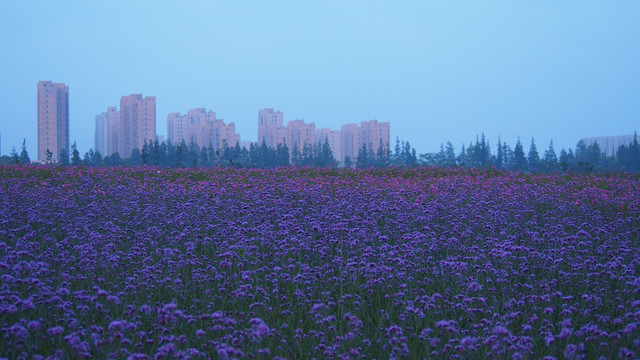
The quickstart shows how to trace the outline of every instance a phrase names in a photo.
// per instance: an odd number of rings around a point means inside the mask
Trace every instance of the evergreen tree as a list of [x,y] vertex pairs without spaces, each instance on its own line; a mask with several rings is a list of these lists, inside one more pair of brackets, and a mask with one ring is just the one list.
[[163,162],[163,166],[168,167],[174,167],[178,166],[177,152],[177,148],[173,143],[169,142],[166,145],[166,159],[164,163]]
[[151,160],[150,164],[155,166],[159,166],[160,164],[160,145],[158,140],[157,138],[152,141],[150,145],[151,151]]
[[408,141],[406,142],[405,143],[403,153],[405,157],[404,160],[404,165],[408,167],[413,167],[418,165],[417,157],[415,149],[413,149]]
[[586,154],[586,161],[591,171],[599,169],[601,165],[603,156],[599,145],[597,141],[587,147]]
[[444,167],[445,165],[445,161],[446,157],[444,145],[443,142],[442,144],[441,142],[439,152],[430,157],[431,154],[422,154],[420,157],[423,162],[426,162],[426,164],[440,167]]
[[463,143],[460,154],[458,156],[457,161],[459,165],[464,167],[469,165],[468,164],[467,152],[464,144]]
[[451,167],[455,167],[456,165],[456,158],[453,144],[449,141],[447,141],[445,148],[445,158],[444,162],[445,166]]
[[367,147],[365,142],[359,150],[358,155],[356,162],[357,167],[360,168],[364,168],[368,166],[369,164],[368,152]]
[[240,147],[239,142],[236,141],[236,143],[233,149],[233,160],[236,161],[237,164],[235,165],[239,165],[238,160],[240,160],[243,156],[242,148]]
[[587,160],[587,148],[586,143],[582,140],[581,140],[577,143],[575,153],[575,162],[576,160],[578,166],[582,168],[586,166]]
[[[327,138],[326,136],[323,145],[322,143],[321,152],[321,162],[323,167],[326,166],[335,166],[336,162],[335,158],[334,157],[330,146]],[[381,155],[383,155],[382,152]]]
[[122,160],[118,152],[116,152],[107,157],[109,158],[108,163],[111,166],[118,166],[122,165]]
[[540,164],[540,160],[536,145],[535,144],[534,138],[532,138],[527,158],[528,165],[530,170],[533,171],[539,170]]
[[344,163],[344,167],[347,168],[351,168],[353,165],[352,161],[350,156],[345,156]]
[[179,168],[183,167],[184,164],[185,166],[185,161],[187,158],[187,147],[186,143],[183,138],[183,140],[176,146],[175,153],[175,166]]
[[301,156],[300,151],[298,147],[298,144],[294,142],[291,153],[291,160],[293,165],[297,167],[301,166]]
[[149,160],[149,156],[150,152],[149,145],[147,141],[147,139],[145,139],[144,142],[141,152],[141,162],[143,165],[147,165]]
[[73,166],[77,166],[81,165],[82,162],[78,151],[77,148],[76,142],[74,141],[71,147],[72,152],[71,161],[71,165]]
[[27,150],[26,145],[26,141],[27,140],[23,139],[22,149],[20,155],[19,162],[22,164],[30,164],[30,159]]
[[524,150],[519,138],[518,139],[513,153],[515,169],[519,171],[523,171],[527,169],[527,160],[525,157]]
[[102,166],[104,161],[103,158],[102,154],[98,151],[95,151],[93,154],[93,160],[94,166]]
[[200,150],[198,158],[199,158],[200,166],[206,168],[210,167],[209,156],[209,152],[207,147],[203,146]]
[[628,147],[623,144],[624,145],[620,145],[616,153],[616,156],[620,165],[621,165],[623,169],[627,170],[630,168],[629,155]]
[[226,139],[223,139],[221,148],[220,153],[221,151],[221,157],[222,163],[224,166],[228,166],[232,164],[233,158],[232,151],[227,142]]
[[259,168],[263,168],[270,167],[271,160],[269,154],[269,149],[264,139],[259,149],[258,150],[257,165]]
[[12,146],[12,148],[10,154],[11,159],[14,164],[20,164],[20,158],[15,148],[15,146]]
[[303,145],[301,159],[302,157],[302,166],[308,166],[312,164],[313,158],[313,150],[311,144],[305,142]]
[[560,153],[558,161],[559,161],[559,165],[562,170],[562,171],[566,171],[575,167],[575,157],[571,148],[567,151],[568,150],[562,149]]
[[497,150],[496,164],[496,168],[501,169],[504,167],[504,154],[503,149],[500,138],[499,136]]
[[[139,166],[143,165],[142,160],[142,155],[140,149],[136,148],[134,148],[131,153],[130,157],[129,158],[129,164],[132,166]],[[72,163],[73,165],[73,160]]]
[[476,139],[477,145],[477,151],[476,149],[477,157],[477,165],[480,167],[487,167],[489,164],[489,160],[491,156],[490,147],[486,140],[484,133],[482,133],[480,143]]
[[397,160],[398,159],[401,157],[401,147],[400,142],[398,136],[396,139],[395,150],[393,158]]
[[514,169],[515,167],[515,161],[513,152],[509,146],[506,142],[504,142],[502,147],[503,155],[503,167],[507,169]]
[[278,166],[282,167],[286,167],[290,165],[289,150],[285,140],[283,143],[279,143],[276,149],[276,158],[277,160],[275,165]]
[[83,161],[82,161],[84,165],[89,166],[96,166],[95,161],[95,154],[93,149],[91,148],[90,147],[89,151],[84,154]]
[[558,165],[558,159],[553,146],[553,140],[551,140],[549,146],[549,148],[545,151],[543,159],[543,166],[545,170],[550,171],[557,169]]
[[634,132],[634,137],[632,142],[628,148],[629,168],[630,171],[640,171],[640,146],[636,132]]
[[69,165],[69,155],[65,148],[62,148],[59,153],[59,160],[60,164],[64,166]]
[[207,152],[209,164],[209,167],[213,167],[217,166],[218,159],[217,156],[217,152],[214,148],[212,144],[211,143],[207,149]]
[[[381,167],[385,167],[389,166],[390,162],[390,152],[388,148],[388,146],[383,143],[382,139],[380,139],[378,149],[376,154],[376,158],[377,166]],[[333,154],[332,157],[333,159]]]
[[199,164],[199,158],[200,150],[198,145],[192,140],[189,145],[188,148],[188,162],[189,166],[196,168]]

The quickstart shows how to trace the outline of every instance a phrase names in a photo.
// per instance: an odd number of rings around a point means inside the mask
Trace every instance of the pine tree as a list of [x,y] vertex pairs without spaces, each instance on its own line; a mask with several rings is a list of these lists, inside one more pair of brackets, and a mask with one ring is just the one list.
[[467,152],[464,144],[463,143],[459,156],[458,154],[457,160],[458,164],[463,167],[468,166],[467,162],[468,162],[467,156]]
[[345,156],[344,163],[344,167],[347,168],[351,168],[353,165],[353,163],[350,156]]
[[368,153],[366,143],[363,143],[362,147],[359,150],[356,164],[358,168],[364,168],[369,164]]
[[30,164],[30,159],[27,150],[26,145],[26,141],[27,140],[23,139],[22,149],[20,155],[20,160],[19,160],[21,164]]
[[72,166],[78,166],[82,164],[81,160],[77,146],[75,140],[71,147],[72,152],[71,163]]
[[586,156],[586,162],[589,164],[591,172],[592,171],[600,168],[602,162],[601,160],[603,156],[599,145],[597,141],[587,147]]
[[455,167],[456,165],[456,158],[453,143],[452,145],[451,141],[447,141],[445,148],[445,165],[449,167]]
[[59,153],[59,163],[64,166],[69,165],[69,156],[67,150],[64,148],[62,148]]
[[583,140],[579,140],[579,141],[576,146],[575,153],[575,160],[578,164],[578,166],[583,167],[586,165],[587,161],[587,148],[586,144]]
[[497,153],[496,164],[496,168],[501,169],[504,167],[504,156],[503,147],[502,147],[500,138],[500,136],[498,140]]
[[553,140],[551,140],[549,146],[549,147],[545,152],[543,156],[543,162],[545,170],[550,171],[557,169],[558,165],[558,159],[553,146]]
[[521,171],[522,171],[526,170],[527,166],[527,160],[525,157],[524,150],[519,138],[518,139],[513,153],[515,169]]
[[528,164],[531,171],[535,171],[539,169],[539,164],[540,160],[536,145],[535,144],[534,138],[532,138],[531,143],[528,154],[527,159]]
[[14,164],[20,164],[20,158],[15,148],[15,146],[12,146],[12,148],[10,154],[11,159]]
[[[129,162],[131,166],[138,166],[142,165],[142,158],[141,151],[137,148],[133,148],[131,154],[129,158]],[[72,166],[73,164],[73,159],[72,161]]]
[[300,157],[301,157],[300,151],[296,142],[294,142],[291,153],[291,160],[293,165],[297,167],[301,166],[301,161]]
[[632,142],[628,148],[629,166],[630,171],[640,171],[640,146],[636,132],[634,132],[634,137]]

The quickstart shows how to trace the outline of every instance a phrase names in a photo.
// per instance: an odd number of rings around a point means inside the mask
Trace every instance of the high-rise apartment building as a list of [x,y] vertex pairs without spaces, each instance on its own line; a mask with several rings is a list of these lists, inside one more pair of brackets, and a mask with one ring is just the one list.
[[63,149],[67,157],[69,154],[69,88],[63,83],[53,83],[50,81],[39,81],[37,88],[37,116],[38,122],[37,126],[38,140],[38,160],[43,161],[47,160],[47,152],[51,152],[51,160],[56,162],[60,160],[60,154]]
[[120,103],[120,118],[119,139],[118,143],[119,147],[119,152],[121,157],[129,157],[133,149],[142,149],[145,142],[154,141],[156,138],[156,100],[155,96],[150,96],[143,98],[142,94],[130,94],[132,95],[122,97]]
[[360,144],[359,138],[360,132],[357,124],[346,124],[341,126],[341,141],[342,157],[340,161],[344,166],[346,157],[348,157],[352,163],[356,164],[359,148],[360,148],[359,143]]
[[120,130],[120,113],[116,107],[108,107],[106,112],[96,115],[95,122],[94,145],[95,151],[100,152],[103,156],[107,156],[119,151],[118,141]]
[[[259,110],[258,119],[258,145],[261,145],[264,141],[268,147],[275,148],[279,143],[283,143],[288,136],[286,128],[283,124],[283,113],[279,111],[275,112],[273,108]],[[291,148],[292,144],[288,144],[288,147]]]
[[383,148],[389,149],[390,139],[390,124],[387,122],[379,122],[376,120],[369,120],[371,121],[361,122],[359,138],[359,146],[361,149],[364,145],[375,154],[382,143]]
[[107,117],[105,112],[95,116],[94,144],[94,151],[104,155],[109,155],[107,154],[108,134],[108,122]]
[[[312,146],[316,143],[316,129],[314,123],[307,124],[302,120],[293,120],[288,123],[286,127],[287,133],[286,141],[289,149],[293,149],[294,145],[296,145],[301,152],[305,144]],[[278,143],[282,143],[282,141],[276,141],[274,148]]]

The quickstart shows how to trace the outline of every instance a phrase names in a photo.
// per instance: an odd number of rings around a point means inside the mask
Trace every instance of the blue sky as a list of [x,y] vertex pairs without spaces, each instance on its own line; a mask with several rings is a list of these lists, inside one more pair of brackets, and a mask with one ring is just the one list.
[[136,93],[157,96],[157,133],[166,135],[166,114],[205,106],[227,122],[234,122],[244,141],[257,139],[257,114],[260,108],[272,107],[283,112],[285,120],[303,119],[320,127],[338,128],[342,125],[374,119],[391,122],[391,136],[410,141],[419,153],[438,151],[440,144],[450,139],[457,151],[484,131],[494,151],[498,136],[513,147],[519,135],[527,151],[532,136],[541,153],[553,138],[556,150],[573,147],[581,137],[631,134],[640,128],[640,1],[317,1],[146,1],[62,1],[5,0],[0,2],[0,32],[1,70],[0,94],[2,154],[8,154],[12,145],[19,149],[24,137],[32,159],[36,159],[36,85],[41,79],[65,83],[70,87],[70,134],[82,153],[92,147],[95,115],[118,103],[121,96]]

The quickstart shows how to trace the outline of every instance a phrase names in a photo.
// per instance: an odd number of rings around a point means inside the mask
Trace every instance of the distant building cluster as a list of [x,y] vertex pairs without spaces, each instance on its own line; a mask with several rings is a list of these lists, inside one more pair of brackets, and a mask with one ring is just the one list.
[[283,120],[283,113],[272,108],[259,110],[258,119],[258,145],[264,143],[269,147],[275,148],[279,144],[286,144],[290,151],[295,146],[302,150],[305,144],[313,145],[327,141],[335,158],[343,165],[348,157],[352,161],[356,160],[363,146],[375,153],[381,144],[384,149],[389,149],[390,139],[390,124],[386,122],[379,122],[375,120],[361,122],[360,127],[356,124],[344,124],[339,131],[328,128],[317,129],[313,122],[308,124],[301,120],[292,120],[285,126]]
[[[301,152],[305,146],[314,146],[327,141],[335,159],[344,165],[347,159],[354,163],[365,146],[369,152],[376,153],[381,146],[388,152],[390,141],[390,123],[374,120],[361,122],[360,124],[345,124],[338,130],[327,128],[316,129],[314,122],[308,124],[303,120],[291,120],[284,126],[283,112],[268,108],[258,111],[258,138],[257,145],[264,143],[271,148],[286,144],[290,152],[297,147],[297,151]],[[94,149],[105,157],[117,153],[124,157],[128,157],[134,149],[143,149],[144,143],[159,139],[156,133],[156,96],[143,97],[140,93],[121,97],[120,109],[112,105],[95,117]],[[47,150],[51,153],[49,161],[58,161],[61,152],[69,157],[69,88],[65,84],[42,81],[38,83],[38,161],[47,161]],[[202,108],[190,109],[185,115],[175,112],[167,116],[167,131],[168,141],[173,144],[185,143],[197,145],[201,148],[205,147],[222,148],[224,143],[230,146],[250,147],[251,142],[242,141],[233,122],[228,124],[216,117],[216,113]]]
[[622,136],[614,136],[598,137],[582,138],[581,141],[583,141],[587,147],[597,143],[601,150],[607,157],[616,155],[616,153],[621,145],[628,146],[632,144],[635,135],[624,135]]
[[227,125],[220,119],[216,119],[216,113],[212,111],[206,111],[205,108],[197,108],[188,111],[186,115],[180,115],[180,113],[170,113],[167,118],[167,129],[168,141],[174,144],[179,144],[184,141],[187,144],[196,143],[200,148],[212,146],[215,149],[220,149],[225,141],[228,146],[235,146],[236,143],[240,143],[240,136],[236,132],[235,125],[233,122]]

